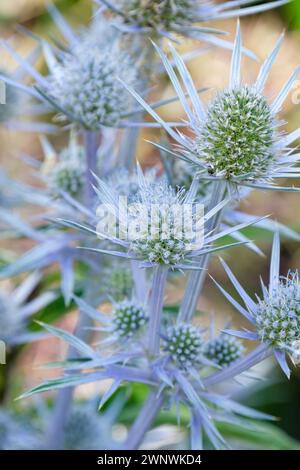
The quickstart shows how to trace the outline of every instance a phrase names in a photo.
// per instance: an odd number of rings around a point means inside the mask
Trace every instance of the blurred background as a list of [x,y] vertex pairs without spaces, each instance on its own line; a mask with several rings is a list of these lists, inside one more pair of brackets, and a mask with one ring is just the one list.
[[[267,95],[273,98],[299,62],[300,54],[300,0],[296,0],[277,10],[242,19],[242,29],[244,44],[255,53],[260,60],[264,59],[282,31],[286,30],[286,38],[267,85]],[[272,445],[272,440],[280,439],[279,447],[287,448],[300,446],[300,370],[295,370],[289,383],[284,379],[277,368],[273,368],[270,363],[266,366],[273,381],[252,393],[244,392],[247,403],[282,418],[275,425],[293,438],[280,433],[275,437],[270,433],[264,444],[267,448]],[[26,55],[32,48],[35,41],[18,30],[17,25],[23,25],[34,33],[48,38],[54,31],[54,26],[45,8],[46,0],[0,0],[0,37],[9,38],[21,54]],[[37,159],[43,158],[38,135],[4,129],[0,123],[0,164],[12,178],[35,184],[27,165],[18,156],[23,153],[29,154]],[[264,259],[244,248],[238,249],[232,254],[226,255],[231,267],[241,282],[252,293],[259,292],[259,276],[267,280],[272,234],[252,228],[248,234],[267,255]],[[254,192],[243,203],[243,208],[249,213],[263,215],[270,214],[275,219],[300,232],[300,203],[298,195],[276,192]],[[49,340],[24,349],[10,377],[16,390],[28,388],[42,381],[50,373],[38,368],[44,361],[56,359],[59,354],[63,354],[61,347],[58,354],[56,340]],[[210,88],[203,96],[203,100],[209,100],[216,90],[227,84],[229,70],[230,52],[218,49],[211,49],[188,64],[197,86]],[[208,280],[199,307],[200,311],[216,311],[220,324],[232,317],[235,325],[240,324],[240,318],[231,310],[230,306]],[[91,2],[87,0],[63,0],[54,2],[73,26],[86,24],[92,15]],[[157,151],[143,140],[157,138],[159,132],[146,130],[141,133],[137,157],[144,167],[158,163]],[[282,275],[290,268],[300,268],[300,243],[287,239],[282,239]],[[291,95],[287,100],[281,117],[289,122],[289,131],[300,126],[300,80],[298,86],[299,105],[293,104]],[[13,259],[30,246],[30,242],[12,240],[0,244],[2,256],[5,260]],[[168,290],[167,302],[171,305],[178,303],[182,294],[183,280],[175,280]],[[259,63],[244,57],[244,80],[250,82],[258,73]],[[211,264],[210,273],[231,292],[231,287],[216,258]],[[161,111],[166,120],[177,120],[184,116],[178,104],[174,104]],[[2,48],[0,55],[0,70],[13,71],[16,65]],[[232,40],[237,22],[229,20],[214,26],[229,32]],[[198,42],[184,39],[178,48],[182,53],[200,47]],[[67,328],[73,328],[77,312],[69,312],[60,323]],[[98,385],[79,387],[78,396],[90,396]],[[50,138],[54,145],[60,150],[66,143],[64,135]],[[141,389],[132,391],[132,403],[142,401],[145,391]],[[164,89],[159,91],[166,97],[174,94],[166,82]],[[5,407],[12,405],[13,397],[6,397]],[[9,380],[3,374],[2,368],[1,381]],[[44,66],[41,61],[39,66],[42,71]],[[5,284],[12,283],[6,279]]]

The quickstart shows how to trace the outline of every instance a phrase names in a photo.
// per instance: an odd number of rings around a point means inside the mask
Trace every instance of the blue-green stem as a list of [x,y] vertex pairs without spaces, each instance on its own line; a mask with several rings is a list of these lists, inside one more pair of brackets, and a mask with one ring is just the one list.
[[163,307],[165,288],[168,272],[168,267],[164,266],[157,265],[154,269],[150,302],[149,315],[148,338],[148,351],[151,356],[155,356],[159,354],[160,345],[161,327],[161,321],[162,317]]
[[[189,276],[184,296],[182,302],[178,318],[178,322],[186,322],[190,321],[196,309],[197,305],[207,274],[207,269],[211,255],[207,254],[202,257],[199,267],[200,271],[193,271]],[[226,192],[226,184],[222,182],[220,183],[214,183],[212,189],[210,202],[208,208],[208,212],[223,200]],[[208,221],[206,227],[207,232],[213,231],[217,232],[220,225],[222,217],[222,211],[220,211]]]
[[150,429],[152,424],[163,405],[164,399],[164,394],[157,395],[156,391],[150,391],[149,395],[143,407],[136,420],[130,429],[128,437],[123,446],[124,450],[135,450],[139,448],[143,441],[146,434]]
[[[48,449],[59,449],[62,447],[64,438],[65,426],[71,409],[74,389],[73,387],[67,387],[59,392],[57,396],[48,430],[46,437],[45,447]],[[93,184],[93,172],[96,172],[97,168],[97,152],[100,141],[100,136],[99,132],[85,131],[84,135],[86,155],[86,203],[89,208],[93,208],[94,195]],[[86,315],[80,312],[75,334],[79,338],[83,340],[88,340],[88,332],[87,328],[91,326],[92,320]],[[76,356],[76,351],[69,347],[68,357],[72,357]]]

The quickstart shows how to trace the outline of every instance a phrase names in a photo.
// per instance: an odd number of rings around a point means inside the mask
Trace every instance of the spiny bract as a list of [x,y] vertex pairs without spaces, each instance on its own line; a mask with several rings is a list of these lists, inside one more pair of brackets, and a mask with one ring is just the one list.
[[128,337],[132,336],[140,330],[144,326],[148,319],[147,313],[143,307],[135,302],[126,300],[117,304],[116,304],[113,310],[113,322],[116,330],[120,337]]
[[293,343],[300,340],[300,289],[298,272],[291,272],[277,284],[275,289],[270,294],[266,294],[263,300],[259,300],[257,312],[255,318],[258,334],[261,340],[268,343],[274,347],[285,349],[289,352],[293,347]]
[[198,361],[203,348],[203,340],[200,329],[190,324],[182,323],[168,328],[165,340],[165,349],[170,355],[175,364],[182,368],[186,368],[190,366],[195,365]]
[[228,366],[234,362],[242,356],[244,351],[244,347],[240,340],[234,337],[225,334],[221,334],[221,335],[217,337],[210,340],[207,344],[205,348],[205,353],[206,357],[214,362],[220,366]]
[[218,95],[209,107],[207,117],[196,138],[194,149],[196,156],[204,162],[212,175],[221,175],[228,178],[241,176],[258,177],[265,174],[276,155],[276,126],[271,109],[265,98],[256,92],[254,88],[243,86],[233,89],[224,91]]

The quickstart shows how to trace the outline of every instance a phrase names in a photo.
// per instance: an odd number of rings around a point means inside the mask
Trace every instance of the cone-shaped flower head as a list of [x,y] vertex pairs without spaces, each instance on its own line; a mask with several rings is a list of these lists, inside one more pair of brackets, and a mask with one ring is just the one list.
[[198,328],[190,324],[181,323],[168,328],[165,340],[165,349],[170,355],[174,363],[181,368],[185,369],[198,363],[199,361],[199,357],[202,351],[204,342],[201,332]]
[[209,359],[217,364],[222,367],[224,366],[228,366],[234,362],[242,356],[244,352],[245,348],[240,340],[232,336],[226,334],[222,334],[212,339],[206,344],[205,349],[205,356]]
[[51,188],[54,193],[61,190],[73,196],[73,197],[78,196],[81,192],[84,186],[84,167],[78,160],[74,158],[70,160],[64,160],[59,162],[52,171],[50,177],[51,178],[50,185]]
[[[7,122],[16,115],[17,115],[21,97],[19,93],[16,88],[6,83],[2,80],[0,80],[0,125]],[[10,78],[7,73],[0,69],[0,75],[5,77]]]
[[195,12],[197,8],[194,4],[198,2],[191,0],[130,0],[124,3],[124,14],[133,22],[142,27],[157,29],[168,30],[172,29],[175,25],[187,25],[193,22]]
[[113,309],[113,323],[117,332],[119,336],[124,337],[128,337],[132,336],[138,332],[144,326],[148,319],[147,313],[143,307],[135,302],[126,300],[115,305]]

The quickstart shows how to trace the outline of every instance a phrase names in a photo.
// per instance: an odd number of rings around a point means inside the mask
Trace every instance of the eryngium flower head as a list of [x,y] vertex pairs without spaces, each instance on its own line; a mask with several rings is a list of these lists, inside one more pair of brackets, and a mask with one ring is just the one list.
[[125,2],[124,9],[124,14],[133,22],[144,28],[149,28],[165,30],[170,30],[179,25],[189,25],[194,19],[194,14],[197,9],[195,6],[196,1],[190,0],[130,0]]
[[201,332],[198,328],[190,324],[181,323],[168,328],[165,340],[165,349],[170,355],[174,363],[178,366],[184,369],[194,365],[199,361],[199,357],[202,351],[204,343]]
[[[166,122],[131,88],[124,84],[136,99],[166,131],[175,142],[172,150],[158,146],[171,155],[190,163],[198,173],[199,180],[224,180],[234,184],[265,189],[278,189],[274,182],[278,178],[298,178],[300,174],[293,168],[299,161],[300,153],[294,153],[290,145],[300,137],[300,130],[298,129],[288,135],[282,135],[279,130],[280,122],[277,116],[293,84],[300,72],[300,65],[294,72],[271,104],[264,97],[264,90],[270,71],[282,44],[283,36],[279,38],[273,50],[262,65],[257,79],[253,85],[245,85],[241,78],[241,60],[242,50],[240,30],[238,26],[231,64],[230,82],[228,87],[215,98],[206,108],[200,97],[182,58],[178,55],[174,47],[170,44],[174,66],[161,49],[156,46],[155,47],[163,62],[170,79],[186,114],[190,133],[186,134]],[[285,190],[298,190],[292,187]]]
[[[139,167],[138,172],[139,189],[136,200],[128,205],[128,198],[121,196],[104,181],[96,177],[97,185],[95,189],[99,199],[99,205],[96,212],[97,218],[95,230],[73,221],[64,219],[59,220],[61,224],[95,234],[101,240],[107,240],[119,245],[124,251],[119,251],[110,249],[82,247],[86,250],[141,261],[140,267],[148,267],[163,265],[172,269],[187,269],[198,270],[200,258],[206,254],[214,252],[237,245],[235,244],[217,246],[212,243],[224,236],[246,227],[248,223],[238,225],[214,234],[209,232],[205,235],[205,230],[210,231],[206,224],[211,218],[228,204],[229,199],[225,199],[204,215],[204,204],[195,202],[193,190],[176,190],[168,185],[165,181],[152,183],[147,180]],[[252,220],[250,225],[256,221]]]
[[10,345],[20,344],[33,341],[39,337],[39,332],[30,334],[31,339],[28,337],[24,340],[25,335],[29,333],[27,326],[30,317],[55,299],[55,294],[50,292],[44,292],[32,299],[30,297],[40,280],[40,273],[34,272],[13,290],[7,289],[6,288],[0,291],[0,340],[1,340]]
[[133,287],[133,281],[131,272],[128,268],[124,268],[116,266],[112,271],[111,268],[108,274],[108,278],[106,283],[107,285],[107,289],[110,294],[116,301],[120,301],[129,296],[132,291]]
[[136,302],[126,300],[115,305],[112,314],[113,318],[113,322],[115,329],[119,336],[124,337],[130,337],[139,332],[148,320],[148,316],[146,310],[142,306],[137,304]]
[[37,449],[41,444],[39,439],[38,434],[31,424],[30,425],[27,419],[26,421],[19,416],[17,416],[7,411],[8,410],[0,409],[0,450],[30,450]]
[[259,300],[255,320],[258,334],[261,341],[267,342],[274,347],[286,349],[292,348],[294,342],[300,340],[300,288],[298,271],[288,273],[286,278],[281,279],[276,288],[270,294],[265,296],[263,300]]
[[194,154],[209,167],[209,173],[213,175],[223,175],[228,178],[254,174],[258,177],[267,173],[276,157],[276,144],[278,140],[278,134],[276,130],[276,124],[270,106],[264,96],[258,93],[254,87],[241,86],[233,89],[226,90],[218,95],[209,107],[206,118],[195,139]]
[[285,357],[287,352],[297,363],[300,346],[300,288],[298,272],[289,272],[286,278],[282,278],[279,274],[280,270],[280,242],[278,232],[276,232],[274,237],[270,267],[270,273],[269,286],[265,286],[261,280],[263,296],[261,297],[257,296],[256,302],[248,295],[225,262],[221,260],[223,266],[232,283],[243,301],[245,308],[241,305],[217,283],[217,285],[226,297],[239,312],[250,321],[256,331],[247,331],[223,330],[231,335],[250,340],[261,341],[262,345],[269,354],[273,353],[281,368],[288,377],[290,376],[290,371]]
[[[178,159],[174,159],[173,162],[172,173],[172,177],[173,185],[179,188],[183,187],[188,189],[191,185],[195,174],[195,170],[194,166],[187,162],[183,160]],[[197,192],[197,196],[203,201],[211,195],[210,190],[211,186],[211,182],[206,180],[199,180],[199,183]]]
[[17,312],[13,303],[8,296],[2,295],[0,292],[0,339],[5,341],[6,340],[14,335],[18,332],[20,328],[22,329],[20,318],[15,314],[19,313]]
[[55,193],[61,190],[73,196],[73,197],[78,196],[81,192],[84,186],[84,166],[76,159],[74,158],[69,160],[65,159],[57,163],[50,175],[50,184],[51,190]]
[[49,86],[46,92],[61,110],[65,112],[69,119],[79,123],[85,128],[91,130],[96,130],[103,126],[116,126],[119,122],[123,113],[127,112],[130,98],[118,78],[134,83],[135,79],[135,69],[128,56],[117,43],[108,50],[94,47],[90,48],[76,48],[66,55],[62,63],[57,63],[51,75],[48,79]]
[[212,339],[206,344],[205,349],[205,356],[212,361],[222,367],[224,366],[228,366],[234,362],[238,359],[243,355],[245,349],[243,345],[240,340],[234,337],[225,334],[221,334],[221,335]]
[[[171,32],[179,33],[192,38],[211,42],[215,45],[219,45],[224,47],[228,46],[228,42],[220,40],[216,37],[211,38],[212,33],[218,34],[220,31],[194,24],[196,23],[248,15],[279,6],[285,2],[285,0],[281,0],[270,2],[255,6],[251,6],[255,0],[236,0],[232,2],[216,2],[213,0],[119,0],[115,1],[109,0],[94,0],[99,4],[103,4],[121,17],[123,22],[122,31],[134,33],[154,33],[169,37]],[[239,6],[245,7],[240,10]]]
[[152,263],[173,266],[180,262],[184,260],[186,253],[186,245],[188,245],[188,240],[181,240],[171,236],[165,239],[158,236],[152,237],[150,236],[145,239],[141,241],[137,240],[132,243],[132,250],[138,254],[141,258],[148,259]]

